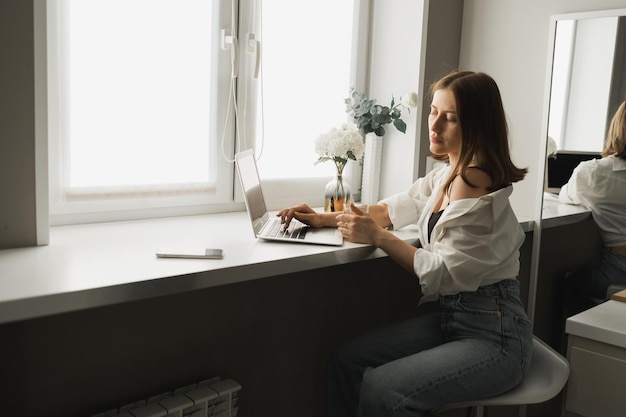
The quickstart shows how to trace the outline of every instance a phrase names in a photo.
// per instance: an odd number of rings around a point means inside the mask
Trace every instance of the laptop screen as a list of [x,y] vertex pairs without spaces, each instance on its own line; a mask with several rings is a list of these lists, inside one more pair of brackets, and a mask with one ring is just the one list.
[[239,176],[250,216],[253,222],[263,217],[266,212],[266,207],[262,191],[258,171],[253,151],[243,151],[237,155],[237,167],[239,171]]
[[597,152],[560,151],[558,151],[555,158],[548,158],[547,163],[547,172],[546,191],[553,192],[559,192],[561,187],[568,182],[574,169],[583,161],[600,158],[601,154]]

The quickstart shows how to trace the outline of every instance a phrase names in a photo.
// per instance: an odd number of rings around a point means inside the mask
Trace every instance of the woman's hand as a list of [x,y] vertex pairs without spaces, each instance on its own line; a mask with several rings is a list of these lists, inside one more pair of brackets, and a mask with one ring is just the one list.
[[281,223],[285,225],[285,228],[287,228],[293,218],[295,218],[300,221],[306,224],[311,226],[316,227],[322,226],[321,221],[319,214],[307,205],[303,203],[281,210],[275,215],[281,218]]
[[[344,213],[336,216],[336,223],[345,240],[351,241],[357,243],[371,244],[385,251],[393,260],[397,262],[405,269],[409,272],[415,274],[413,266],[415,252],[419,249],[414,246],[402,240],[389,231],[384,226],[379,223],[382,218],[383,224],[391,224],[388,215],[387,207],[383,205],[370,206],[367,214],[352,203],[350,207],[353,214]],[[374,219],[379,218],[378,224]]]
[[383,229],[366,213],[353,204],[350,206],[352,214],[340,214],[336,216],[337,226],[346,240],[358,243],[375,244],[375,240],[377,233]]

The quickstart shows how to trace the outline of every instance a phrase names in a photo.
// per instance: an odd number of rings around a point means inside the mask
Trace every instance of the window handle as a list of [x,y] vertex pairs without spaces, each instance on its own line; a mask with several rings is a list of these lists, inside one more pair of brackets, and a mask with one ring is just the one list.
[[239,58],[239,54],[238,41],[236,37],[229,34],[229,32],[225,29],[221,29],[221,46],[224,51],[230,49],[231,53],[231,78],[235,78],[238,76]]
[[257,40],[254,33],[247,33],[247,52],[251,53],[255,53],[255,60],[254,79],[258,79],[260,69],[261,61],[261,41]]

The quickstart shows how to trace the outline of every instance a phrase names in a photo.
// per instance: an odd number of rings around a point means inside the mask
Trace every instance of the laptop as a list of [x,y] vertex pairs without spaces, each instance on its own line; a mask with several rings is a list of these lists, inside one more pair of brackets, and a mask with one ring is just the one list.
[[556,194],[560,192],[561,187],[568,182],[575,168],[583,161],[594,159],[601,158],[601,154],[597,152],[565,151],[557,151],[555,157],[548,158],[547,163],[547,171],[545,187],[544,191]]
[[235,160],[247,210],[250,218],[255,237],[266,240],[312,244],[330,245],[339,246],[343,244],[343,237],[338,229],[323,227],[311,227],[295,219],[290,222],[289,228],[285,230],[284,225],[280,223],[280,218],[268,212],[262,191],[260,179],[253,149],[249,149],[235,154]]

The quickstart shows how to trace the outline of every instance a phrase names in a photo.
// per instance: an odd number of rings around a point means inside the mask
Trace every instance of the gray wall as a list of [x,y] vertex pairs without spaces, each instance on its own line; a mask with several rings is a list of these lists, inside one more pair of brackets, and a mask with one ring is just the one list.
[[33,2],[21,0],[3,0],[0,4],[0,232],[0,249],[25,246],[37,245],[35,146],[34,35],[33,16]]
[[417,303],[421,294],[415,279],[386,257],[375,260],[262,279],[169,296],[0,325],[0,414],[4,416],[37,417],[86,417],[216,376],[233,379],[242,385],[239,404],[241,416],[289,416],[310,417],[323,415],[323,398],[326,363],[329,354],[339,343],[367,329],[417,314]]

